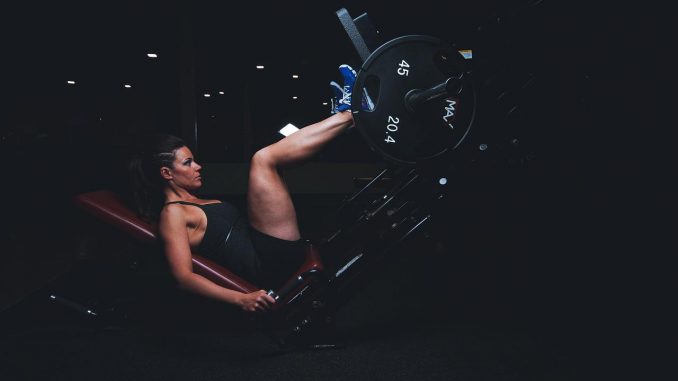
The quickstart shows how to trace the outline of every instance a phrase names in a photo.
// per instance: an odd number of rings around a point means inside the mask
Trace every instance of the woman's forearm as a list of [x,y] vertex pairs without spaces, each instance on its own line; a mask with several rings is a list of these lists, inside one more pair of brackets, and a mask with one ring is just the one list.
[[240,292],[222,287],[199,275],[192,272],[176,277],[181,288],[191,292],[214,299],[232,304],[239,307],[242,307],[242,301],[244,294]]

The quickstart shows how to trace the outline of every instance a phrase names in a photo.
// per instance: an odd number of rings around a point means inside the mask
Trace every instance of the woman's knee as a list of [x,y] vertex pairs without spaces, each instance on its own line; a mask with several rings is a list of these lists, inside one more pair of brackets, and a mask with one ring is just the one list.
[[251,162],[252,166],[276,167],[277,163],[274,155],[270,146],[267,146],[255,152],[252,158]]

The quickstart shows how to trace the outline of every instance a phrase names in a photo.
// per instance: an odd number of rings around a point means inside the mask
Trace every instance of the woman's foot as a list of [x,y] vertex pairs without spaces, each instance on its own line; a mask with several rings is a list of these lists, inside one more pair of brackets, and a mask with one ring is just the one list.
[[[336,82],[332,81],[330,83],[333,95],[332,100],[332,113],[351,110],[353,89],[357,76],[355,70],[347,64],[343,64],[339,66],[339,71],[343,79],[343,86],[339,86]],[[365,88],[363,88],[361,100],[361,109],[365,111],[373,111],[374,105]]]
[[346,111],[350,111],[350,94],[349,97],[349,104],[344,103],[344,99],[346,96],[343,89],[339,84],[334,81],[330,81],[330,86],[332,91],[331,106],[331,113],[334,114],[338,112]]

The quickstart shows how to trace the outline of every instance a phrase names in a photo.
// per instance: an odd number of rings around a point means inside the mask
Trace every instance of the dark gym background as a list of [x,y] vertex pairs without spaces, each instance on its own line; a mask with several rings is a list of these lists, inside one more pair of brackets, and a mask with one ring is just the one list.
[[[564,380],[650,373],[667,358],[674,337],[660,328],[669,308],[660,295],[673,283],[662,260],[677,252],[664,238],[675,225],[668,184],[675,171],[663,169],[670,157],[660,111],[670,97],[659,96],[670,23],[661,21],[663,13],[647,4],[624,5],[542,0],[482,1],[383,1],[191,2],[190,1],[12,2],[3,6],[0,28],[3,72],[0,153],[3,163],[0,286],[0,378],[5,379],[503,379]],[[290,121],[300,127],[329,115],[329,80],[339,81],[338,64],[360,62],[334,12],[343,6],[355,17],[366,11],[385,41],[406,34],[430,34],[473,52],[473,65],[480,95],[478,122],[448,169],[452,197],[436,213],[427,238],[419,237],[340,312],[339,323],[347,348],[332,351],[281,353],[230,309],[188,298],[148,301],[146,268],[136,260],[140,248],[76,212],[69,201],[74,194],[99,189],[127,190],[124,159],[139,134],[160,131],[177,134],[190,141],[204,167],[205,195],[244,205],[246,163],[255,150],[280,138],[276,131]],[[308,164],[287,172],[305,236],[321,237],[339,203],[366,177],[376,174],[383,164],[355,131],[338,138]],[[47,297],[53,293],[101,311],[114,304],[133,317],[112,323],[92,318]]]

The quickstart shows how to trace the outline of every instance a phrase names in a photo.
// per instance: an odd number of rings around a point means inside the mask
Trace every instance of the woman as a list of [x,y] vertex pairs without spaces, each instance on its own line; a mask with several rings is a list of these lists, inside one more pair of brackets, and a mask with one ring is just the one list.
[[288,190],[278,170],[282,167],[299,162],[315,154],[327,143],[352,125],[353,119],[350,110],[351,91],[356,73],[347,65],[341,65],[340,70],[344,78],[343,89],[332,83],[335,94],[333,115],[317,123],[310,125],[255,153],[251,161],[247,194],[247,220],[242,218],[234,206],[215,200],[200,199],[194,193],[202,186],[201,169],[190,149],[177,136],[157,135],[146,147],[146,153],[129,163],[139,212],[145,218],[157,221],[159,235],[172,273],[181,288],[212,298],[233,304],[248,312],[267,310],[276,301],[262,290],[246,294],[224,288],[193,272],[191,259],[192,253],[197,253],[221,263],[242,277],[256,284],[276,287],[291,275],[303,260],[304,252],[294,206]]

